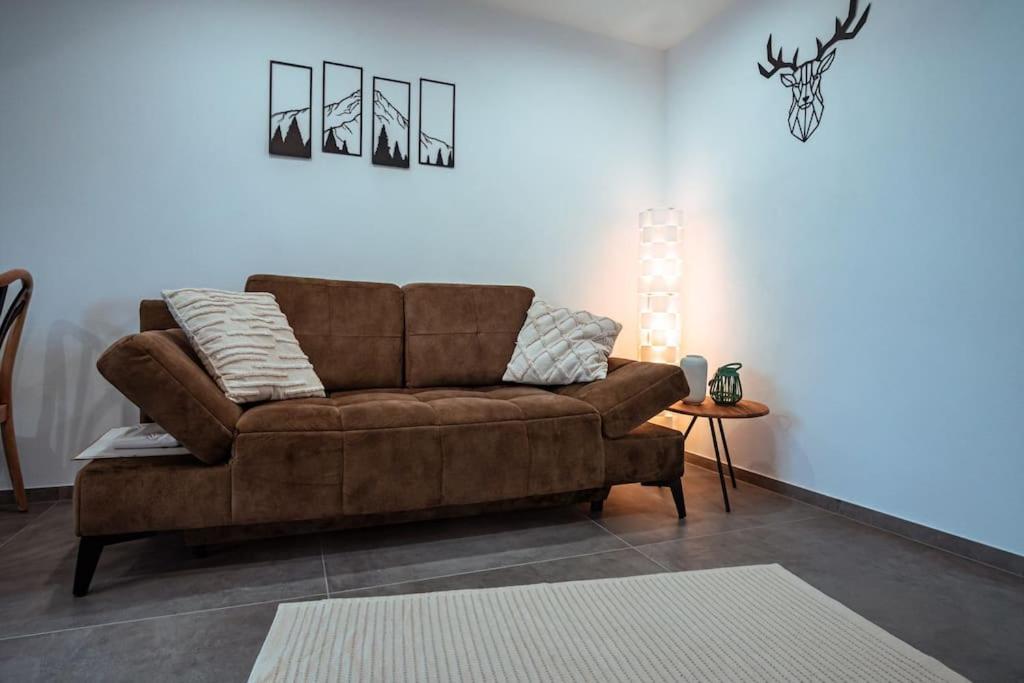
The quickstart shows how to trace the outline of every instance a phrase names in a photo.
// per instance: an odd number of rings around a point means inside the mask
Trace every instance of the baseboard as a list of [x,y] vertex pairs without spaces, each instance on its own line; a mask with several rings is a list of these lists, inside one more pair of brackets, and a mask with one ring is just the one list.
[[[922,525],[807,489],[735,466],[734,471],[736,478],[854,520],[904,537],[917,542],[1024,577],[1024,557],[1010,552]],[[717,472],[716,460],[687,451],[685,457],[688,463]]]
[[[73,486],[69,485],[67,486],[44,487],[27,489],[26,493],[30,504],[34,503],[53,502],[61,500],[70,500],[73,496]],[[16,502],[13,490],[0,491],[0,505],[12,505]]]

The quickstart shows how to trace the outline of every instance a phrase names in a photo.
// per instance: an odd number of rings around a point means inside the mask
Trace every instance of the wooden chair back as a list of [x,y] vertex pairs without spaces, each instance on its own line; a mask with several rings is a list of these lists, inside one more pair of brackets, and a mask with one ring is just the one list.
[[[11,415],[13,370],[16,356],[33,289],[33,278],[27,270],[15,269],[0,273],[0,405],[7,406],[6,414]],[[20,289],[9,297],[11,285],[20,281]]]

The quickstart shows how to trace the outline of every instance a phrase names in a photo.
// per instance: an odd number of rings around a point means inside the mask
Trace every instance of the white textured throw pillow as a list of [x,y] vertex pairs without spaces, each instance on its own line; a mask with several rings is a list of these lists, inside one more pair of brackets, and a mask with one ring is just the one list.
[[556,308],[540,300],[535,300],[528,311],[525,322],[519,333],[514,351],[503,378],[507,382],[541,385],[562,385],[604,379],[607,375],[608,357],[622,326],[609,318],[597,316],[585,311],[572,311],[567,308]]
[[309,397],[325,397],[325,391],[308,358],[302,351],[288,322],[271,293],[246,293],[207,289],[180,289],[164,291],[163,296],[173,317],[185,333],[207,371],[212,376],[228,398],[236,403]]

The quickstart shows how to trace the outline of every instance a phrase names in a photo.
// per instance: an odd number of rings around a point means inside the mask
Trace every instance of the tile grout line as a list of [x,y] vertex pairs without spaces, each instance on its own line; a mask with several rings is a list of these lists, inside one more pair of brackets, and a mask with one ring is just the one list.
[[323,536],[321,534],[319,541],[321,560],[326,593],[328,600],[331,596],[329,580],[326,565]]
[[593,552],[549,558],[486,568],[420,578],[391,582],[369,586],[352,588],[335,591],[334,595],[339,595],[351,593],[401,585],[405,584],[471,575],[552,562],[588,557],[626,550],[630,548],[617,547]]
[[784,520],[763,524],[704,534],[700,534],[673,539],[669,539],[640,544],[633,547],[646,547],[689,540],[702,539],[723,535],[734,534],[747,531],[763,529],[794,524],[811,520],[818,518],[820,515],[809,515],[809,516],[788,520]]
[[49,506],[34,519],[6,539],[0,543],[0,550],[26,530],[39,522],[57,503],[57,501],[52,501]]
[[[828,512],[826,509],[817,505],[800,500],[782,493],[759,485],[748,480],[737,477],[737,481],[742,481],[745,485],[750,486],[774,496],[786,499],[799,505],[817,510],[822,510]],[[695,467],[714,478],[718,482],[716,471],[694,463]],[[711,460],[712,464],[715,461]]]
[[[330,594],[317,593],[312,594],[232,605],[148,616],[139,618],[89,624],[45,631],[5,636],[0,636],[0,642],[16,639],[49,635],[71,631],[141,622],[207,613],[211,612],[278,603],[282,603],[314,598],[330,597]],[[358,587],[334,591],[335,596],[356,592],[420,582],[495,571],[557,561],[587,557],[629,549],[618,547],[594,552],[563,556],[454,573],[430,576]]]
[[667,572],[673,571],[658,561],[651,557],[629,542],[617,534],[606,528],[584,512],[580,511],[583,516],[596,526],[617,539],[631,549],[654,564]]
[[[632,544],[616,534],[582,510],[578,510],[579,514],[624,543],[631,548],[637,549],[648,546],[694,539],[711,537],[726,534],[730,534],[753,529],[760,529],[806,521],[816,518],[817,514],[790,520],[785,520],[734,529],[694,535],[648,543]],[[803,504],[816,510],[820,509],[815,506]],[[829,511],[821,509],[825,513]]]
[[277,603],[283,603],[323,597],[323,593],[315,593],[278,599],[239,604],[220,607],[215,607],[168,614],[157,615],[93,624],[89,624],[45,631],[5,636],[0,636],[0,642],[32,637],[37,637],[57,634],[66,632],[145,622],[175,617],[190,616],[238,608],[252,607]]
[[[635,550],[639,554],[667,571],[672,571],[656,560],[643,553],[640,548],[631,544],[623,538],[598,523],[579,508],[574,506],[576,514],[618,540],[625,546],[586,553],[582,553],[502,565],[491,567],[403,580],[359,587],[350,588],[334,591],[332,595],[339,595],[411,583],[470,575],[551,562],[588,557],[630,549]],[[699,536],[693,538],[716,535],[718,533]]]

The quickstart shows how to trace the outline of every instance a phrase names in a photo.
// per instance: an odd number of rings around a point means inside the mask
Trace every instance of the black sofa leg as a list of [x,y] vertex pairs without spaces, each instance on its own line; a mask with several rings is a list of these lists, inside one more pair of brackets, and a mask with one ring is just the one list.
[[73,585],[73,595],[78,598],[87,595],[99,560],[104,548],[108,545],[154,536],[155,532],[140,532],[103,536],[84,536],[80,539]]
[[670,480],[666,483],[672,494],[677,511],[679,519],[684,519],[686,516],[686,510],[681,478],[675,478]]
[[73,596],[82,597],[88,594],[90,585],[105,544],[101,538],[93,537],[81,537],[79,545],[73,587]]
[[604,504],[604,500],[596,500],[591,502],[590,509],[592,513],[602,512]]

